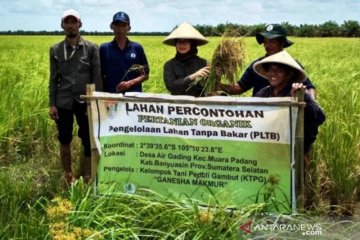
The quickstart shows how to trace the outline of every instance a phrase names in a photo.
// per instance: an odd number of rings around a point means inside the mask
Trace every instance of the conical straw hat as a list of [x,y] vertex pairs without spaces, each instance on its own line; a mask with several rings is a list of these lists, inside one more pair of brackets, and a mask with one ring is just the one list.
[[208,43],[208,40],[197,30],[191,25],[186,22],[184,22],[180,25],[163,40],[163,43],[167,45],[174,46],[175,46],[175,40],[178,39],[186,39],[195,40],[197,44],[197,46],[204,45]]
[[293,81],[297,82],[301,82],[305,80],[307,76],[306,72],[305,72],[301,66],[287,51],[284,50],[282,51],[267,57],[255,63],[253,67],[254,71],[261,76],[267,79],[266,75],[266,71],[264,68],[264,64],[271,63],[278,63],[289,66],[291,68],[295,70],[294,72],[295,74],[293,78]]

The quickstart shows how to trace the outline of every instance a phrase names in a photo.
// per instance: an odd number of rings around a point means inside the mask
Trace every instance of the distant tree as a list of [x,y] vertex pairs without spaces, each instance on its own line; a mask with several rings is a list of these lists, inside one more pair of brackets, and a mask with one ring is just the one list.
[[339,26],[335,21],[328,21],[320,25],[319,26],[319,32],[320,37],[335,37],[340,35],[340,31]]
[[200,24],[194,26],[194,28],[198,30],[200,33],[204,35],[205,29],[205,25],[198,25]]
[[229,30],[239,30],[239,25],[237,24],[227,22],[226,25],[226,29]]
[[288,22],[282,22],[281,24],[285,29],[286,30],[288,35],[290,36],[294,36],[295,34],[295,26],[292,25]]
[[226,28],[226,25],[224,24],[218,24],[215,28],[214,33],[215,31],[215,36],[221,36],[224,32]]
[[215,34],[215,33],[212,26],[210,25],[205,25],[204,28],[204,36],[211,36]]
[[265,28],[267,24],[256,24],[258,25],[254,25],[250,26],[249,31],[251,36],[255,36],[258,33],[264,31]]
[[251,34],[251,30],[250,30],[249,26],[243,25],[239,25],[238,28],[239,32],[241,36],[249,36]]
[[359,37],[360,35],[360,26],[358,21],[344,21],[344,22],[341,26],[341,30],[342,36],[349,37]]
[[[360,37],[360,25],[358,21],[351,20],[345,21],[340,27],[335,21],[328,21],[320,25],[302,24],[299,26],[292,25],[288,22],[282,22],[281,24],[291,36],[308,37]],[[241,36],[252,36],[264,30],[267,24],[262,23],[254,25],[241,25],[227,22],[224,24],[218,24],[217,26],[205,25],[195,25],[194,27],[205,36],[220,36],[224,33],[225,29],[234,29],[238,30]],[[29,31],[19,30],[13,31],[10,30],[6,31],[0,31],[0,35],[63,35],[63,31]],[[129,35],[144,36],[166,36],[171,32],[130,32]],[[88,31],[81,31],[81,34],[86,35],[95,35],[110,36],[114,33],[107,31],[108,32]],[[178,26],[174,26],[173,31]]]
[[301,25],[300,25],[295,34],[296,36],[303,37],[314,37],[316,33],[316,28],[318,28],[314,25],[305,24]]

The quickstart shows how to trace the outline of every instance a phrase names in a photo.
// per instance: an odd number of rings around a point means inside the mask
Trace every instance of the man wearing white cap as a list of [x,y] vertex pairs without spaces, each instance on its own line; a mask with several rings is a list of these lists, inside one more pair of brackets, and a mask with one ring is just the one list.
[[70,146],[72,138],[74,115],[79,126],[78,135],[81,138],[84,151],[84,157],[80,169],[80,175],[83,176],[85,181],[89,181],[91,176],[91,155],[88,120],[86,112],[87,108],[86,102],[80,99],[80,95],[86,95],[86,85],[92,83],[96,83],[96,90],[101,90],[100,58],[97,45],[82,38],[79,31],[82,25],[80,14],[72,8],[63,13],[61,21],[61,26],[65,34],[65,40],[53,45],[50,49],[50,67],[49,90],[49,103],[50,107],[49,114],[51,118],[55,121],[58,131],[58,139],[60,143],[60,157],[65,176],[65,181],[69,184],[75,180],[72,168],[72,163],[71,150]]

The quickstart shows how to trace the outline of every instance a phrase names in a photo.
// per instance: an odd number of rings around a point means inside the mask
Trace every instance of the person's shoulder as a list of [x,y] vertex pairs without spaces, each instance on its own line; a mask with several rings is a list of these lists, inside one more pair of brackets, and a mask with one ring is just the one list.
[[104,48],[108,47],[112,45],[113,41],[108,41],[110,42],[105,42],[100,44],[100,48]]
[[259,61],[260,61],[266,57],[264,56],[257,58],[250,63],[250,65],[246,68],[252,70],[254,69],[252,69],[254,64]]
[[128,40],[128,45],[135,48],[143,48],[143,47],[139,42]]
[[92,41],[84,39],[85,40],[83,40],[85,44],[91,47],[98,47],[98,44]]
[[176,62],[177,62],[176,58],[174,57],[170,59],[165,62],[164,65],[171,65],[175,63]]
[[56,43],[52,45],[51,45],[50,49],[55,50],[59,49],[61,45],[62,46],[63,45],[65,41],[63,40],[61,41]]
[[258,91],[255,95],[255,97],[267,97],[269,96],[270,86],[267,86],[263,88]]
[[254,60],[253,60],[252,64],[254,64],[259,61],[260,61],[266,57],[267,56],[261,56],[263,57],[259,57]]
[[58,42],[53,44],[51,47],[57,47],[65,43],[65,40],[62,40]]

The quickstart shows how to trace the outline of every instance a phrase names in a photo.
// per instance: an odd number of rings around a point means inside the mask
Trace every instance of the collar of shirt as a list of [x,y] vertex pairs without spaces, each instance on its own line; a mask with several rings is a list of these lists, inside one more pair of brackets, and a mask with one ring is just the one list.
[[[115,37],[111,43],[113,47],[120,48],[118,46],[118,42],[117,44]],[[128,48],[130,43],[132,42],[127,38],[126,39],[126,43],[125,48]]]
[[64,57],[65,61],[71,59],[79,47],[83,46],[84,44],[84,40],[80,35],[78,44],[76,46],[72,46],[68,40],[66,39],[65,38],[64,45]]
[[[70,44],[70,43],[65,37],[65,39],[64,43],[66,48],[73,48]],[[84,44],[84,40],[80,35],[79,40],[79,41],[77,45],[78,46],[83,46]]]

